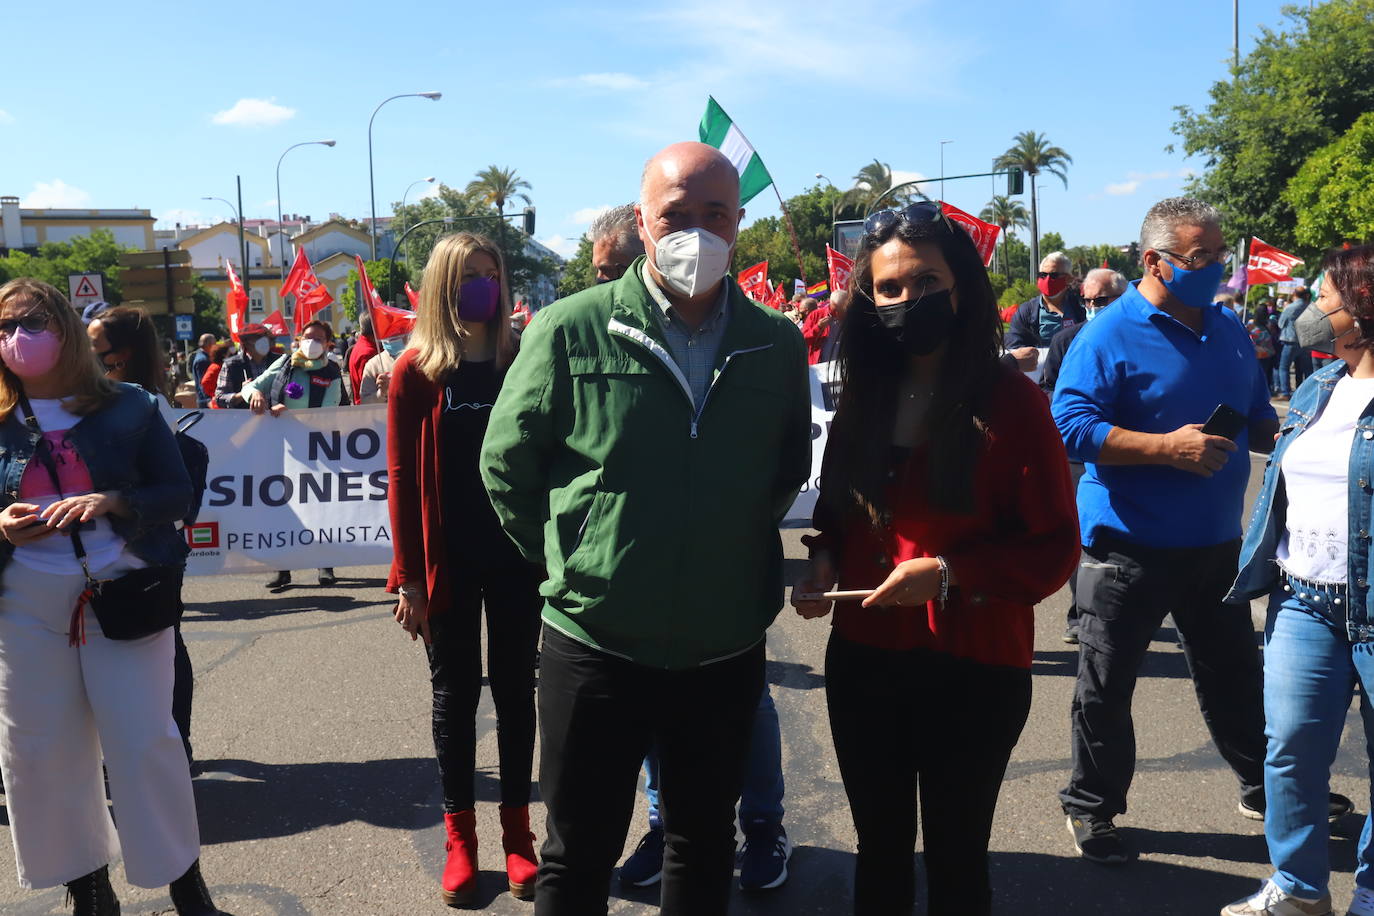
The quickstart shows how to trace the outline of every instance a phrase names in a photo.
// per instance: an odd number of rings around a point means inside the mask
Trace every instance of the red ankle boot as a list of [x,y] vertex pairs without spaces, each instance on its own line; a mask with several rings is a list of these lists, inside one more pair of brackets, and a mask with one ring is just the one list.
[[447,858],[441,881],[442,895],[445,904],[451,907],[463,906],[471,903],[476,894],[478,873],[477,854],[478,844],[475,827],[475,811],[470,809],[456,813],[444,815],[447,838],[446,842]]
[[529,810],[527,806],[515,807],[500,806],[500,818],[503,831],[502,842],[506,857],[506,864],[510,893],[518,899],[529,900],[535,897],[535,885],[538,866],[533,844],[535,837],[529,828]]

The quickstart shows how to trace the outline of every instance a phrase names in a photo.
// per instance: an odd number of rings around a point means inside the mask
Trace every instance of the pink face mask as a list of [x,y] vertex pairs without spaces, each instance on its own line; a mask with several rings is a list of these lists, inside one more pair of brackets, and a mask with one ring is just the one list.
[[22,379],[35,378],[45,375],[55,367],[61,354],[62,342],[56,333],[47,329],[36,334],[17,326],[11,334],[0,340],[0,358],[9,369]]

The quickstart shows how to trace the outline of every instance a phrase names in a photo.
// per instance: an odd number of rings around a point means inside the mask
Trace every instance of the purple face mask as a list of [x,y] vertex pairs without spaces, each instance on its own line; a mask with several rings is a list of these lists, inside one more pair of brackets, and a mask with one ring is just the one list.
[[500,284],[495,278],[476,277],[463,283],[459,290],[458,316],[461,320],[481,323],[491,320],[496,314],[499,300]]

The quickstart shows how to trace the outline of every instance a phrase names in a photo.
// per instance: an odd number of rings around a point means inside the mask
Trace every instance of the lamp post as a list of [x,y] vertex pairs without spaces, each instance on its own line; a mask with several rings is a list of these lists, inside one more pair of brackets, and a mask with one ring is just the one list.
[[[307,141],[294,144],[286,149],[279,158],[276,169],[277,212],[278,216],[278,233],[279,237],[285,233],[282,217],[282,209],[280,185],[280,168],[285,155],[297,147],[308,145],[324,145],[332,148],[336,145],[336,141],[332,139],[325,140]],[[284,239],[279,254],[279,277],[284,283],[285,275],[285,263],[286,255]]]
[[372,127],[377,113],[384,105],[393,100],[406,97],[419,97],[437,101],[442,97],[442,93],[437,91],[398,94],[383,100],[374,110],[369,120],[368,133],[369,186],[371,209],[371,244],[372,260],[376,260],[377,254],[376,233],[377,229],[376,222],[375,191],[372,140]]
[[955,141],[951,139],[943,139],[939,141],[940,155],[940,167],[941,179],[940,198],[942,202],[945,200],[944,174],[944,146]]
[[[403,194],[402,201],[402,210],[406,205],[406,201],[409,191],[419,184],[424,183],[432,183],[436,180],[436,176],[430,176],[413,182],[408,186]],[[408,264],[411,260],[408,250],[405,254]]]
[[837,196],[832,202],[832,228],[837,219],[837,207],[839,200],[838,188],[834,185],[833,181],[823,174],[818,172],[814,174],[817,179],[824,180],[831,188],[837,192]]
[[201,200],[215,200],[225,203],[235,215],[239,228],[239,235],[241,266],[243,273],[242,280],[246,294],[248,292],[249,272],[247,261],[247,250],[244,223],[241,210],[228,200],[223,198],[211,196],[203,196]]

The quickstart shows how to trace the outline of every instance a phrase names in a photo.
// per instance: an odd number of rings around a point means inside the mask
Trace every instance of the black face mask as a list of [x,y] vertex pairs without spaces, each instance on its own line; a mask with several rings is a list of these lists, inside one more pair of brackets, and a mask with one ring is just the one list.
[[951,297],[952,289],[925,293],[921,298],[890,305],[875,305],[880,324],[891,338],[907,355],[922,356],[932,353],[946,341],[953,326],[955,316]]

